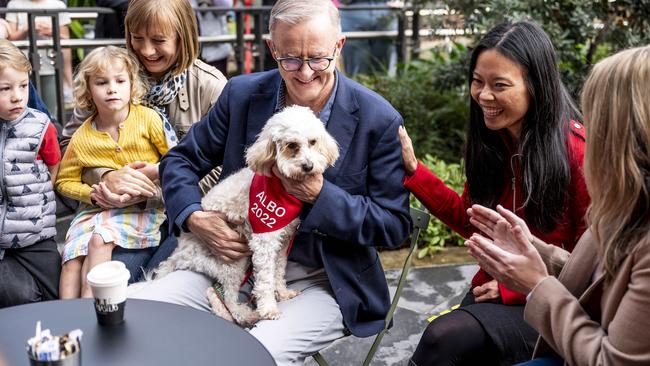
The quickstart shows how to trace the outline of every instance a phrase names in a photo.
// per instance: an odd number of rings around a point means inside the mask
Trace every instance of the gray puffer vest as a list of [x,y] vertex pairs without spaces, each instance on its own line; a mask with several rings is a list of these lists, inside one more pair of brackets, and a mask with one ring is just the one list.
[[44,162],[36,159],[49,121],[46,115],[34,109],[28,108],[17,120],[6,122],[0,120],[0,159],[2,166],[0,173],[0,260],[4,255],[4,249],[25,247],[52,237],[56,236],[56,205],[54,192],[48,168]]

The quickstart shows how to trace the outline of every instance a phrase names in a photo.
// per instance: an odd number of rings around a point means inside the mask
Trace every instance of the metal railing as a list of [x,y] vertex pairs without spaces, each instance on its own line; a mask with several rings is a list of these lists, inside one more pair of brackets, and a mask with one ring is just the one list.
[[[61,39],[58,15],[60,13],[76,14],[86,20],[91,19],[98,14],[111,14],[115,12],[111,8],[85,7],[83,8],[51,9],[14,9],[0,8],[0,14],[9,13],[27,13],[29,27],[27,40],[12,41],[15,45],[22,49],[28,49],[28,55],[33,67],[31,79],[38,91],[42,91],[40,79],[40,61],[39,49],[52,49],[56,88],[57,109],[56,118],[60,123],[65,124],[64,118],[63,85],[62,81],[63,71],[63,63],[62,48],[91,48],[109,45],[125,45],[125,39]],[[264,70],[266,40],[269,36],[264,26],[264,16],[270,13],[272,6],[255,6],[251,7],[202,7],[194,9],[199,12],[235,12],[235,34],[199,37],[200,44],[223,43],[230,43],[234,45],[236,70],[237,74],[243,73],[245,68],[246,51],[250,51],[254,61],[254,70]],[[397,30],[387,31],[344,32],[347,39],[394,39],[398,62],[402,62],[408,58],[407,50],[409,46],[414,53],[419,47],[421,34],[420,29],[420,11],[416,8],[395,8],[383,6],[347,6],[339,9],[353,11],[376,10],[387,10],[393,12],[397,20]],[[35,17],[48,16],[52,23],[52,39],[38,39],[35,26]],[[245,34],[245,14],[253,15],[253,34]],[[407,18],[411,18],[411,28],[407,29]]]
[[[62,81],[63,69],[63,62],[62,47],[67,45],[62,43],[60,31],[58,13],[67,13],[72,11],[80,13],[113,13],[112,9],[104,8],[80,8],[58,9],[14,9],[0,8],[0,14],[13,13],[27,13],[28,29],[27,40],[13,42],[20,48],[28,48],[28,56],[32,65],[32,71],[31,80],[38,92],[42,91],[40,76],[41,58],[38,52],[39,48],[51,48],[53,51],[53,65],[55,68],[55,91],[57,102],[57,120],[63,124],[63,85]],[[37,35],[34,18],[44,16],[51,18],[52,30],[52,40],[37,40]]]

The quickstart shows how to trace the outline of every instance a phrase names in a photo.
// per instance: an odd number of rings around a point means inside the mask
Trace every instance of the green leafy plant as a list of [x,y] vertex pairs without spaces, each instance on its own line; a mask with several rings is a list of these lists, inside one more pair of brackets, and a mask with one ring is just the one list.
[[[422,258],[428,255],[434,255],[436,252],[443,251],[446,246],[460,246],[464,245],[464,239],[441,221],[433,216],[427,229],[421,232],[418,245],[420,249],[417,254],[418,258]],[[427,153],[421,160],[424,164],[451,188],[459,194],[461,194],[465,183],[465,177],[463,171],[462,165],[458,163],[448,163]],[[416,207],[422,207],[421,203],[411,194],[410,201],[411,206]]]

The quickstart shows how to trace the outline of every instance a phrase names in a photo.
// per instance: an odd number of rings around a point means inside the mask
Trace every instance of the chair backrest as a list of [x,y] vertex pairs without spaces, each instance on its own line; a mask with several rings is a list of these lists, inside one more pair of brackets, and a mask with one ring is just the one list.
[[410,207],[410,215],[413,222],[414,229],[412,235],[412,243],[417,241],[420,231],[425,229],[428,227],[430,219],[430,214],[417,208]]

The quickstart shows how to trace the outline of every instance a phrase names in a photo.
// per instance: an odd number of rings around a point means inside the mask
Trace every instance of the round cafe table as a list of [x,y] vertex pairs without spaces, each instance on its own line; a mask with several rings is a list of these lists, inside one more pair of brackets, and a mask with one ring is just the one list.
[[124,323],[114,326],[101,326],[97,323],[93,301],[88,299],[50,301],[16,306],[0,310],[0,353],[10,366],[30,365],[25,347],[28,339],[34,336],[36,322],[40,319],[43,329],[50,329],[52,334],[60,335],[78,328],[83,331],[82,344],[82,366],[175,365],[188,366],[193,365],[262,366],[276,364],[271,356],[261,343],[243,329],[212,314],[181,306],[162,302],[134,299],[127,299]]

